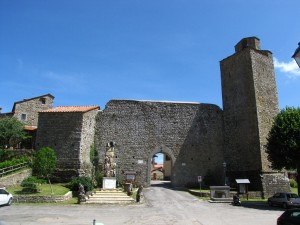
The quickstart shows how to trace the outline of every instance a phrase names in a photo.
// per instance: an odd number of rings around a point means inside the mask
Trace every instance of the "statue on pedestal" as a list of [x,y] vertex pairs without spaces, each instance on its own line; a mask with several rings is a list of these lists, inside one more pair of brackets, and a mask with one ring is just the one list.
[[108,142],[107,147],[108,147],[106,151],[104,163],[104,176],[107,177],[115,177],[116,175],[116,164],[114,160],[115,156],[114,151],[114,146],[113,142],[109,143]]
[[107,145],[104,161],[104,170],[103,185],[103,189],[115,189],[116,187],[116,166],[114,148],[114,142],[108,142]]

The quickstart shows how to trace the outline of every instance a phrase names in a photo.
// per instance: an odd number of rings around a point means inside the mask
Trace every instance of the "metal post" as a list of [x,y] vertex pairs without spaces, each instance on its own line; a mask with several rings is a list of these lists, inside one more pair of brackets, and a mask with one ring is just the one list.
[[224,185],[227,186],[226,181],[226,162],[223,162],[224,172]]
[[199,182],[200,186],[200,194],[201,192],[201,181]]

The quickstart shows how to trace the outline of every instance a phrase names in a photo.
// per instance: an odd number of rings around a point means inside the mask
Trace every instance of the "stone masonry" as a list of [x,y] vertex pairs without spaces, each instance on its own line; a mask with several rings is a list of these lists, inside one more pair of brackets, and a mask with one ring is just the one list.
[[150,183],[151,160],[154,154],[161,152],[166,153],[171,160],[171,179],[173,186],[185,186],[197,183],[197,176],[202,176],[204,179],[210,175],[215,181],[216,185],[224,184],[224,173],[223,162],[226,162],[226,170],[227,184],[235,186],[235,179],[245,178],[250,180],[249,190],[261,191],[262,196],[266,197],[276,191],[289,190],[289,183],[283,173],[278,173],[270,169],[265,150],[266,139],[274,118],[279,111],[277,94],[272,57],[272,53],[265,50],[260,50],[260,41],[257,37],[243,38],[235,47],[236,52],[220,62],[222,85],[223,111],[217,105],[199,103],[121,100],[110,100],[103,111],[99,111],[99,107],[78,110],[55,109],[42,111],[39,116],[37,147],[49,146],[55,150],[59,158],[57,177],[65,180],[69,179],[74,175],[88,174],[90,148],[94,143],[101,159],[99,163],[103,168],[107,143],[114,143],[116,170],[116,175],[119,182],[123,182],[127,172],[136,174],[136,185],[142,184],[147,187]]
[[52,108],[53,101],[54,97],[50,94],[45,94],[47,95],[44,95],[28,99],[25,99],[21,101],[15,102],[11,113],[4,113],[0,114],[0,119],[2,115],[3,116],[12,116],[19,120],[20,121],[24,122],[25,125],[30,126],[36,127],[38,123],[38,112],[44,110],[51,108]]
[[154,154],[161,151],[167,154],[171,157],[173,174],[171,178],[173,185],[178,186],[197,182],[197,176],[206,174],[208,170],[214,171],[215,176],[222,178],[223,144],[222,110],[217,106],[208,104],[190,103],[163,102],[145,101],[121,100],[112,100],[106,106],[105,110],[98,114],[96,124],[96,145],[97,149],[100,154],[100,164],[103,164],[106,143],[115,142],[115,149],[117,168],[117,176],[120,180],[124,180],[124,174],[128,171],[133,171],[137,173],[137,181],[135,182],[148,186],[150,182],[151,159]]
[[59,107],[39,112],[39,120],[36,145],[38,149],[42,147],[51,147],[55,152],[58,159],[56,176],[56,180],[63,181],[67,181],[71,179],[71,177],[76,177],[82,175],[91,175],[90,149],[94,142],[94,135],[95,117],[100,108],[97,106],[78,106],[76,107]]
[[265,148],[269,131],[271,128],[273,119],[279,111],[277,93],[272,54],[270,51],[260,50],[260,46],[259,39],[252,37],[243,39],[235,46],[236,53],[229,57],[221,61],[222,94],[223,98],[224,132],[225,160],[227,163],[227,173],[232,179],[239,178],[250,178],[252,187],[259,190],[263,189],[262,178],[265,172],[271,172],[270,165],[267,159]]

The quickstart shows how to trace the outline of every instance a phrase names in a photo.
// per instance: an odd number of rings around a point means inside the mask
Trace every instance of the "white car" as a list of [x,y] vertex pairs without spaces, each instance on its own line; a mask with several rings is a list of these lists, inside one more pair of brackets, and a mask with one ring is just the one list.
[[13,196],[3,188],[0,188],[0,205],[6,205],[8,206],[12,204],[13,200]]

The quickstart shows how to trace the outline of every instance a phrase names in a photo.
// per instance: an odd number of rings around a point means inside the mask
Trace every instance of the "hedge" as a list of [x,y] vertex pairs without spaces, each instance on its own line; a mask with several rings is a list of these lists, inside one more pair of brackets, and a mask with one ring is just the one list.
[[28,162],[30,161],[28,157],[23,157],[19,158],[16,158],[11,160],[7,160],[3,162],[0,163],[0,169],[6,168],[8,167],[17,165],[21,163]]

